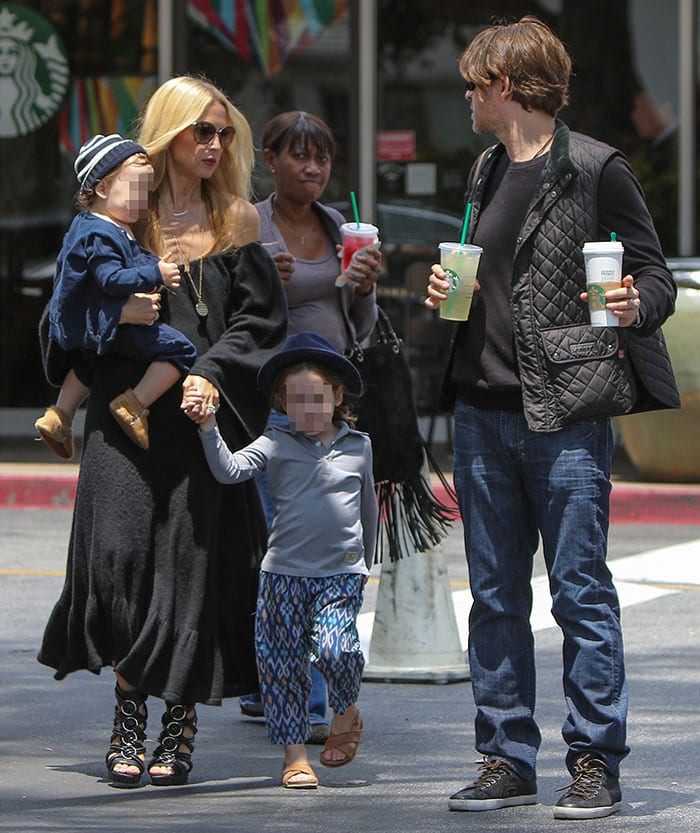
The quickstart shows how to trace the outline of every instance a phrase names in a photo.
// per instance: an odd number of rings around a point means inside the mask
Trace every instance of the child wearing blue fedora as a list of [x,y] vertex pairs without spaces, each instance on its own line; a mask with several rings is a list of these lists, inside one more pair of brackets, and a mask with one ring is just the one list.
[[[34,424],[41,438],[58,455],[69,460],[73,455],[72,421],[79,406],[88,394],[93,355],[115,352],[150,364],[135,388],[125,390],[110,403],[110,411],[126,435],[141,448],[149,447],[147,408],[191,369],[197,354],[193,344],[175,328],[154,322],[152,326],[119,324],[120,313],[130,294],[151,292],[163,286],[174,289],[182,284],[179,268],[168,255],[160,259],[138,247],[131,225],[145,215],[154,172],[142,146],[117,134],[97,135],[83,144],[73,166],[80,186],[76,204],[82,209],[67,231],[57,260],[53,292],[48,311],[47,376],[52,384],[61,384],[58,400]],[[56,351],[52,343],[70,355],[70,370],[51,371],[51,361]]]
[[354,421],[344,398],[360,396],[362,381],[355,367],[318,334],[304,332],[289,337],[282,349],[259,370],[258,387],[269,396],[273,408],[288,416],[289,426],[269,426],[263,435],[235,454],[224,444],[212,413],[200,423],[200,435],[208,464],[219,483],[234,483],[248,480],[264,469],[275,509],[266,556],[261,565],[256,624],[256,650],[265,717],[271,741],[284,746],[283,787],[313,789],[319,782],[308,760],[305,745],[309,735],[310,656],[328,682],[329,702],[334,714],[329,737],[320,755],[320,764],[333,768],[348,764],[355,757],[363,726],[357,703],[364,664],[357,628],[357,619],[374,554],[378,515],[372,471],[372,454],[369,436],[353,429]]

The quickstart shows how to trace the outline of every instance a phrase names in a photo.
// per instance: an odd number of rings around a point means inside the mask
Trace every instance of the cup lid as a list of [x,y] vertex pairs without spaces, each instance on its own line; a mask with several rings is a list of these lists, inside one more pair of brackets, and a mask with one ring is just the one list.
[[379,228],[373,224],[365,223],[357,223],[353,221],[341,225],[341,230],[344,234],[364,236],[371,234],[378,234]]
[[583,252],[586,254],[616,254],[624,251],[624,247],[620,241],[590,241],[583,244]]
[[479,254],[483,253],[483,248],[473,244],[464,244],[457,242],[442,242],[438,244],[438,248],[441,250],[453,251],[458,250],[466,254]]

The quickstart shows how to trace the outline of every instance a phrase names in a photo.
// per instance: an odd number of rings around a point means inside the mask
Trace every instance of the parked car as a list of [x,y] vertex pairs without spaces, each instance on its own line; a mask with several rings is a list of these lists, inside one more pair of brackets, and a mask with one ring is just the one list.
[[[460,240],[462,221],[461,216],[438,209],[403,203],[377,203],[375,220],[378,227],[383,257],[384,270],[377,288],[379,301],[391,319],[394,326],[409,348],[415,339],[411,325],[414,318],[424,319],[434,315],[421,304],[425,297],[430,266],[439,259],[438,244],[443,241]],[[354,219],[352,209],[348,202],[332,203],[350,222]]]

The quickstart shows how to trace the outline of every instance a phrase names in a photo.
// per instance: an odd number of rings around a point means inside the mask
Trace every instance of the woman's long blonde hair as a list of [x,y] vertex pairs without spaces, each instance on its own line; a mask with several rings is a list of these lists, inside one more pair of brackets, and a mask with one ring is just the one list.
[[166,158],[170,145],[174,138],[201,118],[212,104],[219,103],[225,108],[228,122],[234,126],[236,132],[232,143],[223,150],[219,164],[211,178],[202,180],[202,192],[209,212],[212,232],[215,240],[213,251],[224,251],[236,245],[235,224],[229,220],[233,196],[249,200],[251,195],[251,180],[254,161],[254,149],[252,131],[246,119],[221,90],[205,79],[191,76],[179,76],[170,79],[157,88],[147,101],[139,119],[138,141],[146,150],[155,172],[152,204],[139,241],[145,248],[155,252],[163,252],[163,238],[158,217],[158,200],[160,187],[166,175]]

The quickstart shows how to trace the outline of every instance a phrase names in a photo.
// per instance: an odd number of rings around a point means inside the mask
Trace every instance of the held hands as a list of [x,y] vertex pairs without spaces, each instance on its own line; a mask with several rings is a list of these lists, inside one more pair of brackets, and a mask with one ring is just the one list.
[[162,283],[168,288],[175,289],[181,285],[181,275],[177,264],[172,261],[172,254],[168,252],[164,256],[158,263],[158,267],[161,274]]
[[202,420],[198,422],[200,432],[205,433],[214,429],[216,425],[216,418],[215,414],[207,414],[207,416]]
[[[620,289],[605,291],[606,308],[619,318],[619,326],[624,327],[633,326],[638,320],[640,305],[640,293],[634,286],[634,277],[629,274],[623,277]],[[588,292],[581,292],[580,297],[583,302],[588,302]]]
[[215,423],[215,415],[219,408],[219,391],[210,381],[203,377],[195,375],[188,375],[183,382],[183,396],[180,408],[195,423],[203,427],[203,430],[211,430]]

